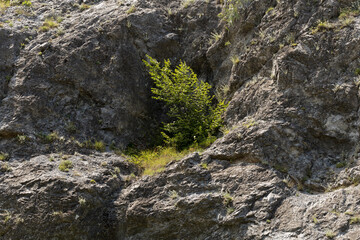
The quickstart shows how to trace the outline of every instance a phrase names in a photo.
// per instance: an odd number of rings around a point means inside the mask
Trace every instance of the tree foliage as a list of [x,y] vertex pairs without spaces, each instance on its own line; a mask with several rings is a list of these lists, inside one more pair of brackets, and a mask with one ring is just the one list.
[[217,129],[221,126],[222,122],[221,116],[227,106],[224,101],[219,101],[217,105],[213,107],[213,96],[209,96],[211,87],[208,83],[198,80],[197,76],[193,71],[185,62],[182,62],[172,71],[170,60],[164,60],[163,66],[156,60],[147,55],[147,61],[143,60],[155,85],[151,90],[154,95],[153,98],[164,102],[169,109],[167,115],[170,117],[171,121],[167,123],[163,123],[163,130],[162,134],[168,144],[173,145],[180,149],[184,148],[194,143],[200,143],[204,141],[214,134]]

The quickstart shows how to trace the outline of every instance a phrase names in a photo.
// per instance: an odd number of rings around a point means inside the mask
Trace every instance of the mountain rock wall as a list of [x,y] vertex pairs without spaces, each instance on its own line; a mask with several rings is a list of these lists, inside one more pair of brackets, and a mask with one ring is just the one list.
[[[84,2],[66,1],[32,1],[32,6],[16,5],[3,10],[0,16],[0,149],[5,159],[0,163],[0,221],[0,239],[285,239],[355,239],[360,235],[359,183],[359,143],[360,28],[359,1],[331,0],[248,1],[239,11],[239,18],[230,25],[217,16],[225,6],[219,1],[109,1]],[[160,60],[169,58],[174,65],[185,59],[201,79],[212,84],[214,93],[227,99],[230,103],[224,117],[225,125],[222,136],[204,153],[194,153],[179,161],[170,163],[163,172],[155,176],[142,176],[138,168],[110,151],[133,146],[142,148],[156,143],[159,124],[165,118],[162,106],[151,99],[151,81],[141,61],[148,54]],[[103,141],[106,153],[94,152],[94,141]],[[74,165],[65,172],[59,170],[59,164],[69,159]]]

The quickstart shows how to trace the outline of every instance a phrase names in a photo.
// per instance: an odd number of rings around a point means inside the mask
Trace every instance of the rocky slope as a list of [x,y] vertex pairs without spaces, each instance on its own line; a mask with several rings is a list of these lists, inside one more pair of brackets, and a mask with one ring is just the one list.
[[[0,20],[0,148],[2,158],[0,172],[0,221],[0,239],[328,239],[356,239],[360,235],[359,182],[359,136],[360,32],[359,1],[341,0],[244,1],[237,20],[228,25],[217,16],[225,6],[219,1],[93,1],[53,1],[32,1],[31,7],[19,3],[1,11]],[[145,147],[156,142],[158,124],[164,117],[161,106],[150,99],[151,82],[141,62],[147,53],[158,59],[170,58],[175,63],[183,59],[192,67],[201,79],[210,82],[216,91],[231,101],[225,115],[225,134],[203,153],[195,153],[177,162],[170,163],[164,172],[155,176],[142,176],[137,168],[110,151],[130,146]],[[67,172],[59,171],[59,163],[68,160],[72,163]],[[94,148],[105,150],[109,153],[95,153]]]

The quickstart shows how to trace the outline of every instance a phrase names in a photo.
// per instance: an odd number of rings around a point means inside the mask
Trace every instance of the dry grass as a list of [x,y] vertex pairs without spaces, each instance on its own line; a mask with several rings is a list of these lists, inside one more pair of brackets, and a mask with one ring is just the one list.
[[42,26],[39,29],[40,31],[45,32],[49,31],[50,29],[57,28],[59,26],[58,22],[55,21],[54,18],[47,18],[44,22]]
[[138,165],[144,169],[143,175],[150,175],[150,176],[163,171],[166,165],[170,162],[175,160],[179,160],[186,155],[195,150],[196,149],[190,149],[179,152],[175,148],[171,147],[158,147],[153,150],[146,150],[135,156],[130,157],[130,161]]
[[11,4],[9,0],[0,0],[0,13],[2,13],[9,7],[10,7]]

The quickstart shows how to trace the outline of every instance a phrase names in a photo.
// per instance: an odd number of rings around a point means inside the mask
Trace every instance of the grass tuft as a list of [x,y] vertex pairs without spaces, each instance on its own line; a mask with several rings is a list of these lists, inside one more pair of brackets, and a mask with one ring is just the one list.
[[64,172],[68,172],[73,166],[72,162],[69,160],[63,160],[65,161],[61,161],[59,165],[59,170]]
[[102,141],[95,141],[94,146],[95,150],[102,152],[104,152],[106,147],[105,146],[104,142]]
[[206,147],[210,146],[215,139],[214,138],[210,138],[199,144],[194,144],[185,150],[179,151],[174,147],[166,147],[160,146],[150,150],[146,150],[136,153],[129,157],[129,161],[134,163],[139,166],[143,169],[143,175],[153,175],[162,172],[165,168],[165,167],[169,162],[179,160],[191,153],[197,151],[202,152]]
[[44,22],[42,26],[39,29],[39,31],[44,32],[46,32],[50,30],[51,29],[57,28],[59,25],[57,21],[53,18],[47,18]]
[[0,152],[0,161],[4,161],[8,159],[9,158],[9,154],[7,153]]

